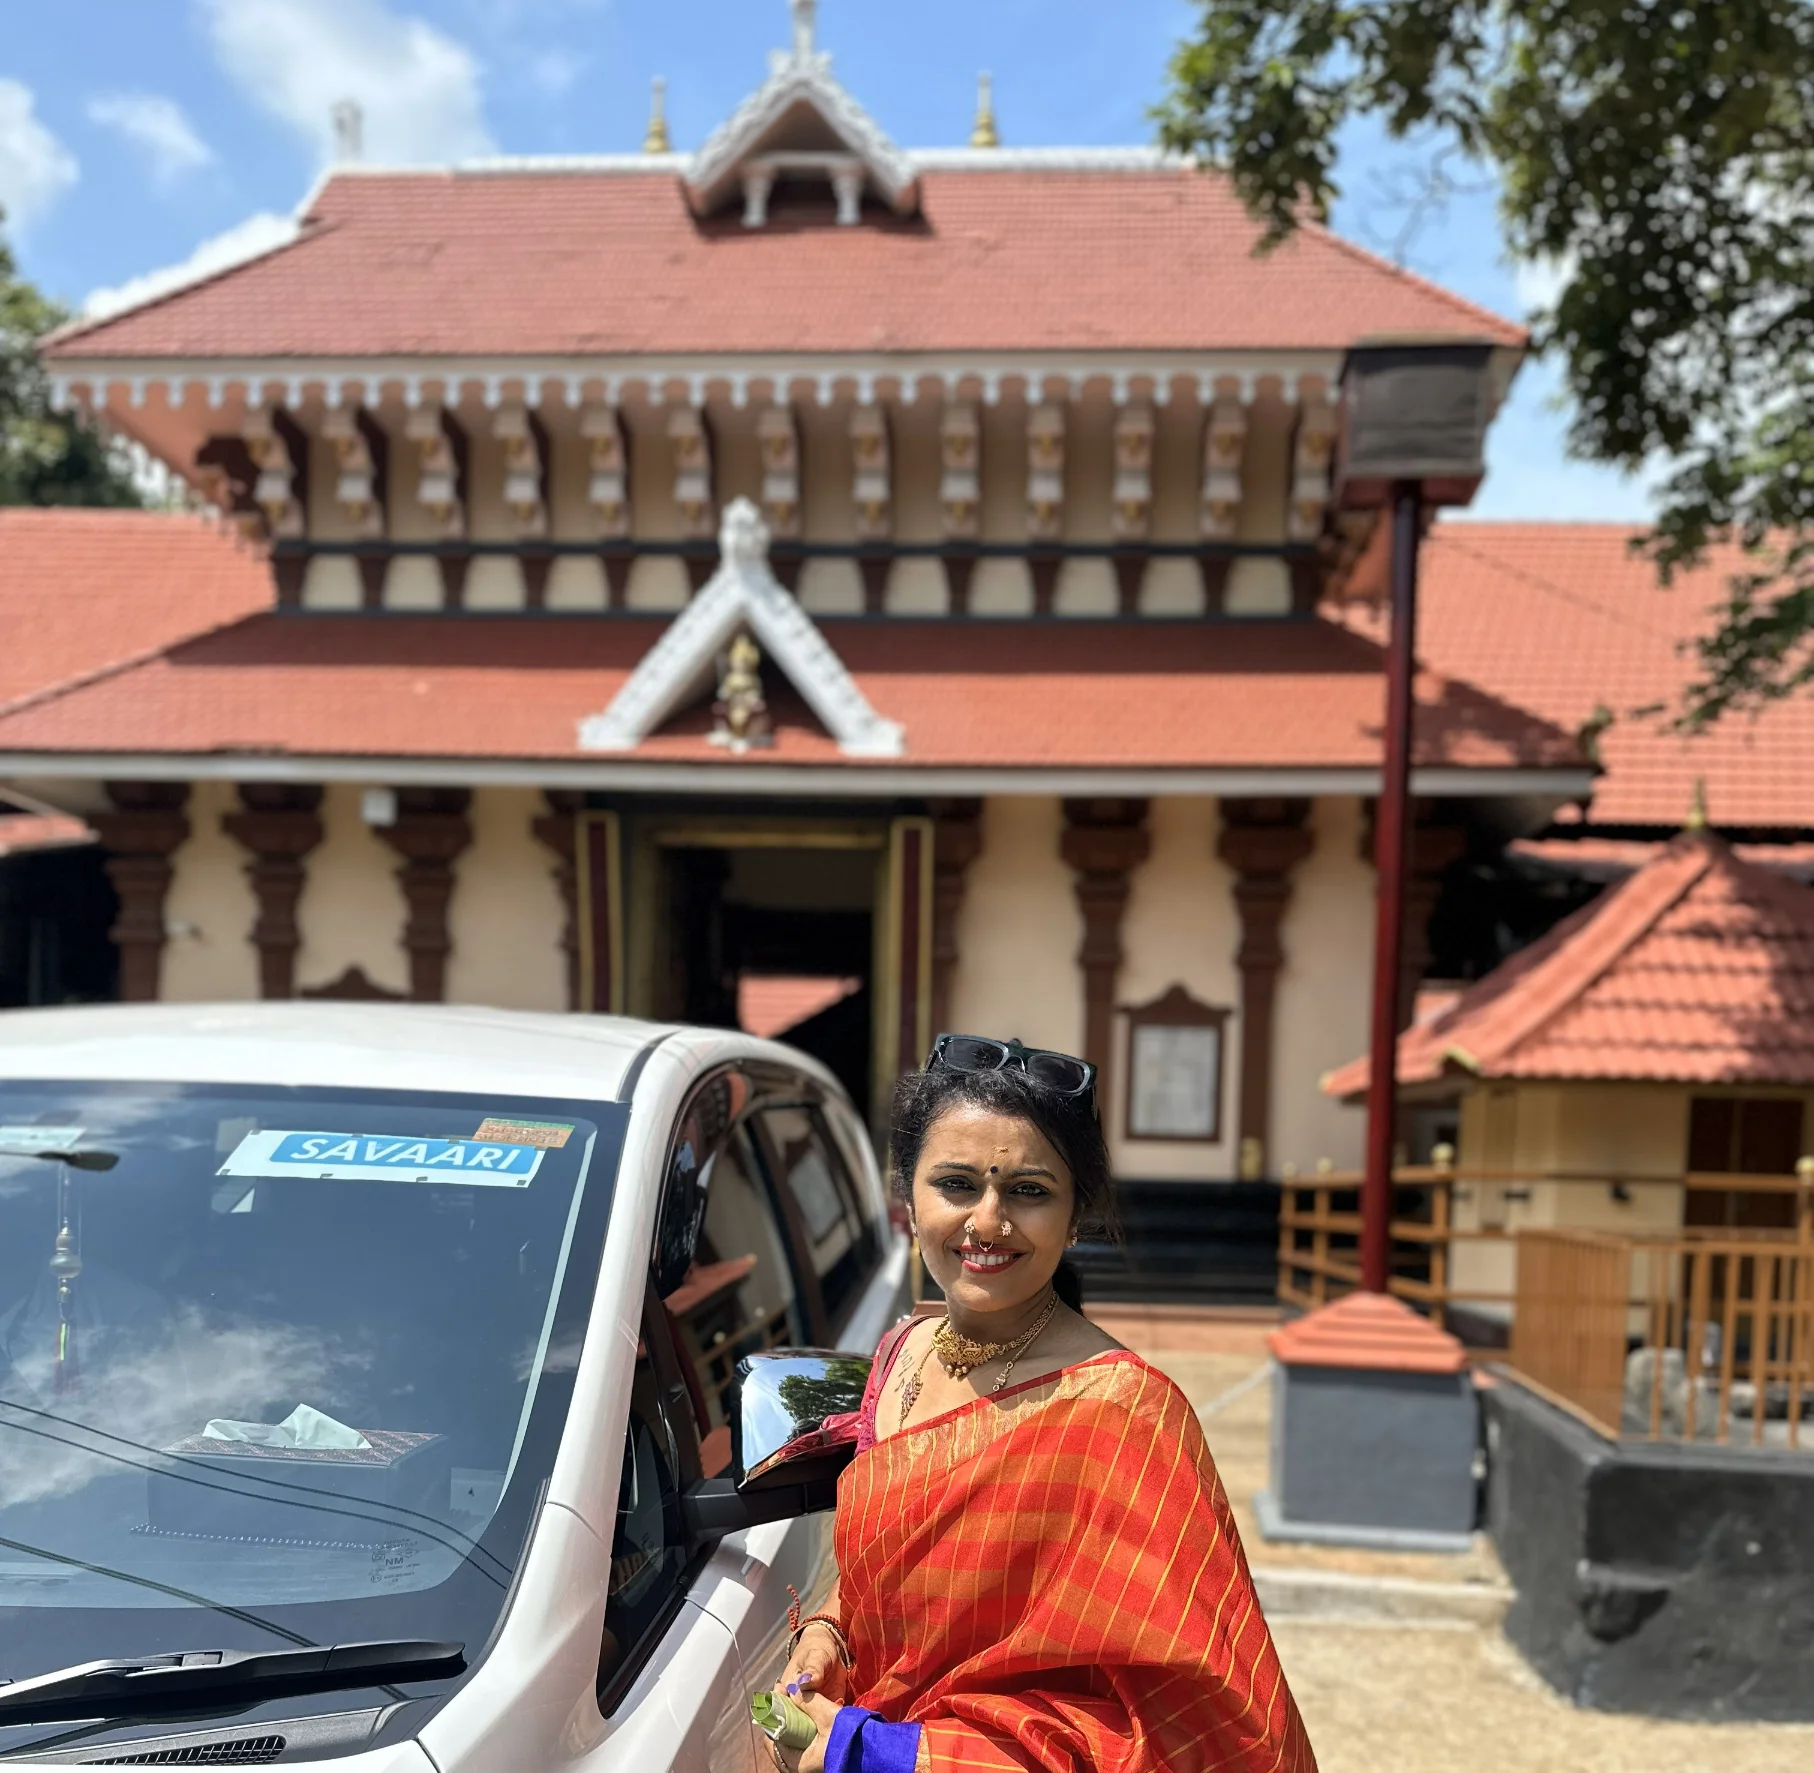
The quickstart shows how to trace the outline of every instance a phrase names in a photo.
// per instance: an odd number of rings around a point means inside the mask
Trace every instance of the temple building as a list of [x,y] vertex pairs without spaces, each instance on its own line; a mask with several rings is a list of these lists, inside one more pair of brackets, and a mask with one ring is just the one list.
[[[727,1022],[750,1016],[830,1060],[880,1127],[891,1081],[942,1026],[1013,1034],[1097,1060],[1114,1159],[1130,1186],[1240,1182],[1359,1153],[1360,1117],[1318,1084],[1365,1045],[1382,707],[1379,533],[1332,508],[1332,463],[1344,353],[1381,336],[1484,345],[1496,399],[1518,371],[1525,332],[1312,226],[1269,255],[1225,178],[1154,150],[1001,148],[986,97],[971,146],[904,151],[835,77],[808,0],[794,0],[794,38],[747,100],[694,152],[671,150],[659,112],[642,155],[494,160],[407,172],[340,159],[301,204],[289,239],[245,262],[55,335],[45,353],[57,394],[164,461],[215,512],[0,514],[0,609],[22,638],[0,670],[0,773],[23,817],[80,819],[97,841],[0,861],[0,1000],[303,997],[430,1000]],[[1476,977],[1582,896],[1607,843],[1653,844],[1682,818],[1701,754],[1666,736],[1629,764],[1596,718],[1606,662],[1681,672],[1621,538],[1558,569],[1517,529],[1444,523],[1430,537],[1414,782],[1420,805],[1405,1004],[1432,972]],[[1814,834],[1803,786],[1742,821],[1761,842]],[[1814,731],[1785,714],[1760,743],[1805,768]],[[1620,816],[1594,823],[1607,772],[1621,781]]]

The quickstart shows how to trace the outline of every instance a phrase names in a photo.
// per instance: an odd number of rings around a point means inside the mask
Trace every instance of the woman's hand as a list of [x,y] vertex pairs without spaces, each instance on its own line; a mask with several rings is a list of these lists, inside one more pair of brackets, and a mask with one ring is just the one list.
[[838,1703],[807,1690],[789,1692],[784,1681],[773,1689],[779,1694],[784,1694],[811,1717],[818,1728],[818,1735],[804,1751],[792,1751],[775,1743],[770,1745],[777,1766],[785,1773],[823,1773],[830,1729],[843,1707]]
[[802,1704],[811,1693],[841,1704],[848,1689],[848,1676],[836,1636],[824,1624],[807,1624],[792,1657],[775,1689]]

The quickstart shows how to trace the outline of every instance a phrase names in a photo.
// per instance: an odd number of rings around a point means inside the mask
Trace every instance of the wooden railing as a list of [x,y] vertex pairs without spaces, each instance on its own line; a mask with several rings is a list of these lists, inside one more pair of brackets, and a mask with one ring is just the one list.
[[[1587,1192],[1629,1198],[1634,1191],[1659,1188],[1733,1195],[1786,1195],[1794,1199],[1800,1226],[1814,1235],[1814,1159],[1803,1160],[1798,1176],[1688,1173],[1679,1175],[1561,1174],[1456,1167],[1439,1147],[1438,1163],[1395,1170],[1390,1290],[1443,1323],[1457,1305],[1485,1307],[1487,1315],[1510,1320],[1521,1297],[1520,1237],[1529,1235],[1516,1212],[1539,1186],[1571,1195]],[[1282,1303],[1309,1311],[1359,1288],[1360,1175],[1324,1165],[1311,1175],[1287,1174],[1281,1183],[1278,1253],[1278,1296]],[[1456,1284],[1457,1251],[1480,1244],[1507,1248],[1505,1285]],[[1771,1241],[1795,1235],[1791,1232],[1729,1232],[1722,1227],[1663,1233],[1697,1247],[1712,1240]],[[1472,1198],[1471,1219],[1490,1217],[1497,1222],[1456,1228],[1457,1202]],[[1504,1350],[1481,1350],[1481,1358],[1497,1358]],[[1481,1210],[1490,1196],[1496,1209],[1490,1215]]]
[[1798,1231],[1720,1232],[1651,1238],[1561,1230],[1529,1230],[1520,1234],[1510,1365],[1516,1374],[1608,1435],[1800,1448],[1804,1410],[1814,1415],[1814,1217],[1804,1204]]

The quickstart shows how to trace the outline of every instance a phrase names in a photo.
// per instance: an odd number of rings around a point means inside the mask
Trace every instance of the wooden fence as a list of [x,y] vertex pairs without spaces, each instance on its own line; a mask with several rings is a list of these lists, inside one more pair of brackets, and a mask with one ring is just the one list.
[[1804,1210],[1799,1231],[1644,1238],[1562,1230],[1530,1230],[1520,1233],[1510,1364],[1516,1373],[1609,1436],[1801,1447],[1803,1409],[1814,1414],[1814,1224]]
[[[1521,1204],[1539,1186],[1572,1193],[1627,1194],[1633,1189],[1667,1187],[1685,1191],[1796,1197],[1802,1233],[1814,1237],[1814,1159],[1804,1159],[1798,1176],[1685,1173],[1681,1175],[1555,1174],[1457,1168],[1439,1147],[1437,1164],[1395,1170],[1390,1290],[1443,1323],[1455,1306],[1482,1306],[1501,1318],[1512,1318],[1520,1297],[1519,1238],[1528,1234],[1508,1209],[1500,1223],[1456,1228],[1456,1202],[1472,1196],[1477,1207],[1489,1189],[1501,1206]],[[1287,1175],[1281,1183],[1278,1253],[1278,1295],[1282,1303],[1312,1310],[1359,1288],[1360,1175],[1323,1166],[1311,1175]],[[1496,1290],[1455,1284],[1455,1251],[1469,1244],[1509,1246],[1509,1284]],[[1706,1240],[1732,1238],[1748,1247],[1753,1240],[1776,1241],[1795,1234],[1688,1229],[1678,1236],[1698,1246]],[[1504,1351],[1480,1350],[1482,1357],[1493,1358]]]

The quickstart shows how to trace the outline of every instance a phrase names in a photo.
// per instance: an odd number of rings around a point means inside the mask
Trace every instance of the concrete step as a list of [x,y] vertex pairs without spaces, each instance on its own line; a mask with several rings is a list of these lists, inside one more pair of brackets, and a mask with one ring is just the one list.
[[1351,1574],[1298,1567],[1256,1566],[1253,1571],[1257,1593],[1268,1620],[1454,1629],[1498,1628],[1513,1597],[1513,1591],[1507,1584],[1455,1582]]

